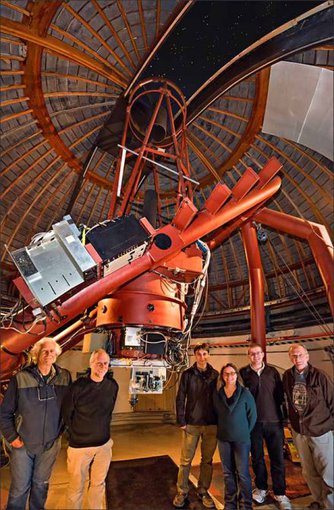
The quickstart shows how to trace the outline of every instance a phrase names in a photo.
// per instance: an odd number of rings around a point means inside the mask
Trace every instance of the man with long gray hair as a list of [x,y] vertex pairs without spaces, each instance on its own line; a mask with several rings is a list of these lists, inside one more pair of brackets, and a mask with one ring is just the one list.
[[29,510],[43,510],[48,492],[48,484],[52,469],[61,446],[60,441],[60,435],[63,429],[63,424],[61,416],[61,406],[64,395],[71,381],[71,377],[69,372],[55,364],[57,358],[61,353],[61,347],[51,338],[45,338],[37,341],[31,350],[31,355],[34,363],[15,374],[10,381],[1,406],[0,427],[8,447],[11,467],[11,482],[7,506],[7,510],[23,510],[29,497]]

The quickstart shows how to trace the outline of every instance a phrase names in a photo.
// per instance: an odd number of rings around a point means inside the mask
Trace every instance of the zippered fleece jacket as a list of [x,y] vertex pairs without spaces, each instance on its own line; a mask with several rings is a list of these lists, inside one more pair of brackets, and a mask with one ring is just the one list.
[[192,366],[183,372],[181,378],[176,400],[177,423],[181,426],[190,425],[197,425],[199,426],[216,424],[217,422],[213,407],[212,396],[218,375],[218,372],[209,363],[205,371],[199,371],[195,362]]
[[287,399],[289,419],[292,427],[295,432],[310,437],[318,437],[334,429],[334,388],[333,383],[325,373],[309,364],[306,379],[307,404],[303,413],[299,414],[293,403],[293,389],[295,382],[295,366],[284,372],[283,377],[283,384]]
[[49,377],[46,382],[35,365],[24,368],[11,378],[0,409],[0,429],[5,439],[10,443],[18,437],[22,439],[27,449],[33,454],[37,454],[51,447],[53,443],[59,436],[63,430],[63,422],[61,416],[61,406],[63,398],[71,381],[71,376],[69,371],[53,364]]
[[278,371],[275,367],[266,364],[260,375],[259,375],[248,365],[240,369],[239,373],[245,386],[250,390],[255,400],[257,409],[257,422],[282,422],[283,417],[281,407],[284,401],[284,394],[282,381]]

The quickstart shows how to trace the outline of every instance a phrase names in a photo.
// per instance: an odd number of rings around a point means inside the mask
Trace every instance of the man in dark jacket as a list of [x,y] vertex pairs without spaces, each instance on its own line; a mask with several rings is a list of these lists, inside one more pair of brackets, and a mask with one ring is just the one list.
[[189,489],[189,477],[191,465],[199,440],[201,440],[201,456],[200,473],[198,483],[198,496],[206,508],[215,508],[214,503],[208,492],[212,477],[212,460],[217,442],[216,436],[217,432],[216,419],[213,407],[212,397],[218,375],[217,371],[208,363],[209,353],[209,346],[205,343],[195,345],[194,352],[196,362],[182,374],[176,400],[177,421],[183,432],[180,464],[177,482],[177,493],[173,501],[173,505],[178,508],[182,508],[185,504]]
[[309,508],[333,510],[334,506],[333,457],[334,402],[334,391],[333,384],[325,373],[309,364],[309,355],[307,350],[303,345],[292,344],[289,349],[289,356],[294,366],[283,373],[283,384],[287,399],[288,409],[294,443],[298,451],[301,461],[303,475],[308,485],[314,500]]
[[264,353],[261,346],[256,343],[251,343],[248,348],[248,353],[250,364],[240,369],[240,375],[245,386],[249,388],[256,402],[257,414],[257,421],[251,433],[251,455],[256,487],[253,492],[253,500],[259,503],[264,503],[268,493],[268,478],[264,455],[263,441],[265,441],[269,455],[272,484],[274,496],[281,510],[291,510],[291,503],[285,494],[286,488],[284,459],[283,450],[284,438],[282,414],[281,408],[284,398],[283,384],[276,368],[264,363]]
[[85,482],[89,475],[88,496],[88,508],[96,510],[103,508],[103,503],[105,480],[109,467],[112,455],[112,446],[113,442],[110,435],[110,423],[118,392],[118,384],[108,373],[110,358],[104,349],[98,349],[90,356],[90,373],[86,376],[80,377],[71,385],[63,403],[62,410],[64,421],[68,427],[69,437],[69,447],[67,453],[67,464],[69,476],[68,499],[67,508],[72,510],[82,508],[82,504]]
[[11,466],[11,482],[7,506],[7,510],[21,510],[25,508],[27,499],[29,495],[29,510],[43,510],[47,498],[49,478],[58,453],[60,449],[60,437],[63,427],[60,410],[63,398],[71,379],[70,373],[54,363],[61,352],[61,347],[51,338],[44,338],[36,343],[31,350],[31,355],[36,364],[23,369],[11,379],[1,407],[0,422],[1,431],[9,447]]

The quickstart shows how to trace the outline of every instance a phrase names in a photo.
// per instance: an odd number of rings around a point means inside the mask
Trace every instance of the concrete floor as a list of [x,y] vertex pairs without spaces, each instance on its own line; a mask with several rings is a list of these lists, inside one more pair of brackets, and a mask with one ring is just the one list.
[[[113,460],[122,460],[162,455],[168,454],[178,465],[180,455],[181,431],[177,426],[169,424],[140,424],[132,425],[118,425],[113,427],[112,436],[114,441],[113,454]],[[67,484],[66,461],[66,445],[64,441],[64,444],[55,466],[50,482],[50,486],[48,498],[46,506],[46,510],[64,510],[66,507],[66,492]],[[1,510],[5,509],[10,481],[10,473],[9,466],[1,468],[1,481],[0,506]],[[305,510],[311,501],[310,496],[296,499],[292,501],[294,510]],[[277,510],[277,506],[273,504],[266,504],[254,506],[254,510]],[[217,509],[221,510],[224,508],[222,502],[224,498],[220,497],[216,501]],[[198,465],[200,461],[199,453],[197,451],[193,464]],[[219,462],[219,456],[217,450],[214,457],[214,462]],[[192,480],[196,486],[196,479],[192,478]],[[157,507],[151,510],[159,510]]]

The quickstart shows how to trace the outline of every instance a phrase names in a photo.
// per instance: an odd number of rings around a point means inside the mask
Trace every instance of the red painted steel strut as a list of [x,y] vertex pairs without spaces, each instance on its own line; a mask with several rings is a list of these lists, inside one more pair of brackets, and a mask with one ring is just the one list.
[[[185,228],[180,230],[171,224],[165,226],[155,231],[151,245],[144,255],[125,266],[84,288],[57,307],[57,314],[52,317],[47,316],[43,324],[39,323],[33,326],[29,333],[25,332],[22,325],[16,324],[17,331],[6,329],[1,329],[2,366],[3,376],[10,373],[17,365],[16,356],[39,339],[52,333],[88,309],[126,283],[147,271],[157,268],[173,257],[186,247],[190,245],[214,230],[231,221],[235,220],[241,215],[274,195],[278,190],[281,184],[281,179],[277,177],[260,190],[253,190],[240,200],[232,200],[226,203],[226,186],[216,185],[221,188],[223,206],[215,208],[214,212],[210,212],[210,197],[215,193],[216,187],[207,201],[208,209],[205,208],[193,215],[193,219]],[[168,248],[164,249],[167,244]]]
[[264,354],[266,351],[266,336],[265,319],[264,296],[264,279],[263,270],[257,236],[257,232],[255,226],[250,222],[246,222],[241,228],[242,236],[249,273],[250,299],[251,327],[251,337],[252,341],[258,343],[262,347]]
[[332,315],[334,318],[334,248],[326,228],[322,225],[299,218],[294,217],[284,213],[272,210],[264,207],[262,210],[255,214],[253,219],[258,222],[289,234],[307,240],[308,242],[325,287]]

